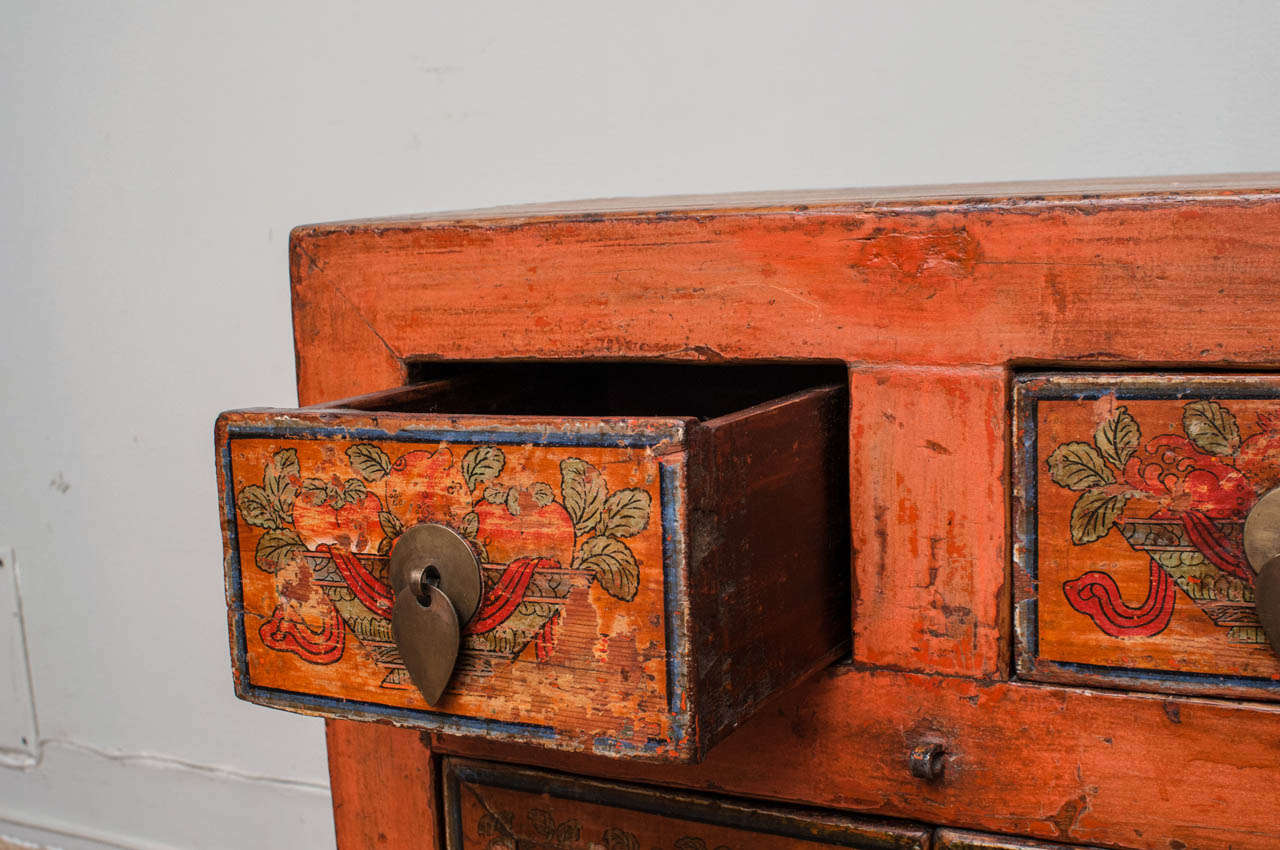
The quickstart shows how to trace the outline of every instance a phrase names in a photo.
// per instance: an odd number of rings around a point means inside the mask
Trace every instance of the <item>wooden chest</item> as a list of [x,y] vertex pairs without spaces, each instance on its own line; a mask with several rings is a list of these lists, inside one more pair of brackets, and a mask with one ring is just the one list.
[[[238,693],[257,702],[326,716],[337,834],[343,847],[730,849],[850,847],[941,848],[1272,848],[1280,845],[1280,665],[1260,609],[1262,573],[1245,552],[1245,520],[1280,480],[1280,189],[1257,177],[1137,184],[732,197],[521,209],[301,227],[290,241],[300,401],[312,409],[225,413],[217,428],[232,647]],[[417,693],[389,630],[393,602],[386,563],[406,526],[430,520],[468,540],[482,579],[478,615],[459,618],[457,663],[437,704]]]

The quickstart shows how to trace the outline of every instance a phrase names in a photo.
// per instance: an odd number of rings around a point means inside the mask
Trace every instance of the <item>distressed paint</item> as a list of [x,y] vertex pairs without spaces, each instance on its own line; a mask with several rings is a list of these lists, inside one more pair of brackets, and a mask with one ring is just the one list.
[[[684,601],[667,590],[667,574],[680,571],[680,552],[663,546],[682,518],[663,510],[662,467],[683,440],[683,421],[550,423],[455,419],[446,421],[408,414],[326,414],[316,421],[296,412],[225,414],[219,425],[228,552],[228,577],[239,691],[247,698],[314,712],[383,716],[412,725],[590,747],[606,736],[617,751],[685,755],[693,743],[674,734],[690,725],[688,707],[668,700],[672,673],[679,679],[685,658],[667,653],[666,619]],[[441,705],[428,707],[410,681],[390,636],[387,556],[396,535],[406,526],[425,521],[445,523],[469,537],[483,560],[486,596],[465,632],[459,662]],[[601,542],[624,553],[622,570],[593,571],[592,553]],[[599,491],[586,508],[570,489]]]
[[1244,558],[1243,523],[1255,500],[1280,482],[1280,379],[1272,377],[1169,375],[1154,377],[1103,375],[1027,376],[1018,380],[1017,455],[1020,480],[1018,554],[1019,672],[1029,678],[1122,683],[1129,687],[1280,698],[1280,661],[1267,643],[1253,607],[1253,570]]
[[858,366],[851,369],[850,478],[856,593],[853,601],[854,661],[870,665],[992,678],[1008,671],[1003,638],[1007,617],[1005,519],[1002,509],[1006,448],[1004,421],[1007,399],[1005,371],[998,369],[950,369]]
[[[718,745],[701,764],[660,766],[595,759],[451,736],[433,736],[433,752],[522,763],[575,774],[925,822],[1066,843],[1153,850],[1182,846],[1199,850],[1273,850],[1280,842],[1280,795],[1275,794],[1276,752],[1280,745],[1280,706],[1178,697],[839,666],[776,702]],[[935,742],[945,746],[944,771],[940,782],[917,779],[910,774],[910,752],[917,745]],[[406,739],[403,746],[428,753],[419,741]]]
[[[377,719],[432,730],[650,760],[696,760],[765,701],[848,652],[844,481],[831,459],[843,436],[843,394],[838,387],[804,390],[710,420],[478,416],[356,411],[381,402],[395,407],[397,396],[347,400],[327,409],[229,412],[217,425],[232,653],[238,693],[250,701],[323,716]],[[482,563],[485,593],[462,635],[462,649],[442,702],[428,707],[413,686],[391,635],[387,556],[402,529],[419,522],[442,522],[469,539]],[[418,385],[398,398],[418,400],[433,389]]]
[[[402,383],[404,362],[420,358],[653,358],[691,360],[831,358],[859,367],[904,367],[899,396],[918,395],[925,410],[946,411],[945,386],[972,381],[975,365],[1003,374],[1027,364],[1160,368],[1205,365],[1267,369],[1280,365],[1280,347],[1266,331],[1280,320],[1280,202],[1274,176],[1124,184],[996,187],[656,200],[624,209],[610,204],[317,226],[295,230],[291,252],[300,399],[307,404]],[[894,598],[875,598],[866,557],[853,564],[857,616],[870,617],[864,649],[888,670],[842,668],[790,696],[727,739],[697,768],[653,768],[439,735],[437,748],[594,774],[911,818],[960,827],[1117,847],[1271,848],[1280,842],[1276,710],[1263,704],[1106,692],[1044,683],[976,681],[1008,667],[989,651],[929,641],[929,654],[900,649],[921,643],[920,622],[946,620],[941,611],[910,612],[933,591],[910,588],[905,617]],[[1009,573],[980,567],[1007,556],[1006,494],[988,502],[985,489],[1001,467],[987,458],[949,461],[985,476],[954,490],[955,510],[977,552],[971,588],[958,584],[962,604],[1002,598]],[[937,415],[919,434],[956,452],[989,452],[986,419]],[[375,728],[333,720],[330,758],[343,763],[378,757]],[[917,783],[907,773],[909,747],[923,739],[946,741],[953,755],[939,784]],[[921,493],[938,492],[927,449],[914,456],[905,442],[883,487],[899,480]],[[335,787],[335,814],[341,823],[377,816],[367,798]],[[859,440],[894,446],[891,422],[866,416]],[[867,468],[851,439],[855,532],[865,510],[858,480]],[[398,751],[426,763],[431,753],[415,734],[389,729],[400,737]],[[983,623],[996,626],[1004,655],[1011,637],[1007,607]],[[972,401],[972,409],[994,414],[989,402]],[[908,552],[907,539],[887,544]]]
[[444,816],[448,850],[574,850],[605,847],[615,850],[807,850],[833,846],[871,850],[927,850],[931,831],[921,826],[738,803],[571,777],[504,765],[445,758],[443,768]]

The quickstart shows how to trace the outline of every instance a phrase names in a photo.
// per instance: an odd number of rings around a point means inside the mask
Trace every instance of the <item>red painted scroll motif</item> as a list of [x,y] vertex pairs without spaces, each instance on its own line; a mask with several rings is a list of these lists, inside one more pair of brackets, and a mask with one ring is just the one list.
[[1070,534],[1074,545],[1085,546],[1117,530],[1132,548],[1150,557],[1150,575],[1145,599],[1132,605],[1125,601],[1113,576],[1104,570],[1092,570],[1063,583],[1063,593],[1073,609],[1089,617],[1101,632],[1116,637],[1157,635],[1170,624],[1180,589],[1198,605],[1216,625],[1229,629],[1229,640],[1245,644],[1264,641],[1253,605],[1254,573],[1243,552],[1243,522],[1257,498],[1280,483],[1280,417],[1268,411],[1257,415],[1259,431],[1243,439],[1239,421],[1226,405],[1213,400],[1196,400],[1183,406],[1181,434],[1164,433],[1143,441],[1140,424],[1124,406],[1117,406],[1095,431],[1092,442],[1076,441],[1059,444],[1046,461],[1052,482],[1079,493],[1070,516]]

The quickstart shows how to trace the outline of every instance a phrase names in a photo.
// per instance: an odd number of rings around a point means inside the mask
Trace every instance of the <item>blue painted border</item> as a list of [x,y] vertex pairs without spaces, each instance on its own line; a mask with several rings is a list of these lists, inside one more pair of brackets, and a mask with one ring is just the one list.
[[273,438],[303,440],[341,439],[346,440],[377,440],[397,442],[452,442],[542,446],[647,448],[682,438],[681,428],[669,428],[646,433],[604,430],[594,433],[570,433],[534,428],[527,430],[404,428],[394,431],[370,427],[352,428],[337,426],[320,427],[299,425],[263,426],[234,424],[227,427],[228,438]]
[[[240,545],[234,500],[231,443],[233,438],[323,439],[365,439],[404,442],[484,442],[546,446],[649,447],[680,436],[673,430],[648,434],[530,434],[513,431],[425,429],[404,429],[394,432],[370,428],[228,425],[220,459],[226,484],[223,506],[231,555],[226,565],[234,615],[234,658],[244,698],[271,701],[326,712],[360,711],[379,717],[410,722],[418,727],[442,732],[482,733],[494,736],[516,735],[552,741],[559,737],[553,726],[500,721],[384,705],[377,703],[313,695],[252,684],[248,671]],[[681,600],[685,598],[682,563],[683,539],[679,525],[679,467],[659,459],[662,528],[664,621],[666,642],[666,679],[672,736],[676,742],[683,739],[690,724],[691,712],[680,708],[684,700],[685,646]],[[654,753],[673,743],[666,739],[650,739],[642,744],[613,738],[600,738],[595,742],[597,750]]]
[[[1263,677],[1229,676],[1207,673],[1166,671],[1144,668],[1097,665],[1041,659],[1038,640],[1039,611],[1038,532],[1036,525],[1038,502],[1038,405],[1041,400],[1094,400],[1110,395],[1119,400],[1280,399],[1280,387],[1225,387],[1219,390],[1204,385],[1174,393],[1156,386],[1113,384],[1100,384],[1089,387],[1069,387],[1064,385],[1070,376],[1058,374],[1028,374],[1014,377],[1015,383],[1026,402],[1026,418],[1022,443],[1023,459],[1022,473],[1027,503],[1022,531],[1022,540],[1026,550],[1026,569],[1036,588],[1024,617],[1027,628],[1027,645],[1034,663],[1045,662],[1059,669],[1090,676],[1137,679],[1154,683],[1172,683],[1249,688],[1280,692],[1280,681]],[[1219,376],[1200,375],[1188,376],[1187,380],[1202,383],[1218,380],[1228,383],[1239,377],[1226,374]],[[1059,383],[1034,388],[1027,385],[1037,380],[1051,380]],[[1078,378],[1083,381],[1106,379],[1082,375]],[[1015,396],[1015,412],[1018,404]]]

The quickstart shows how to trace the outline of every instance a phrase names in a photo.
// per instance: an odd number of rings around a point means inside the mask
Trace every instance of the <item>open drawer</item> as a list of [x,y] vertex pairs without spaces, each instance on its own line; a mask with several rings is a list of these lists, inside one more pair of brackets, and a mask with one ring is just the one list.
[[[848,652],[850,629],[845,386],[796,386],[774,379],[656,387],[641,366],[597,367],[604,380],[585,392],[582,380],[551,381],[536,367],[517,380],[509,369],[477,367],[434,381],[319,407],[288,410],[239,410],[218,417],[216,438],[232,653],[237,694],[250,701],[307,713],[362,719],[600,754],[677,761],[696,760],[765,700]],[[437,699],[416,670],[449,654],[445,625],[416,630],[400,625],[424,614],[449,579],[407,589],[398,569],[420,532],[460,549],[478,575],[475,598],[433,609],[454,611],[456,652]]]

